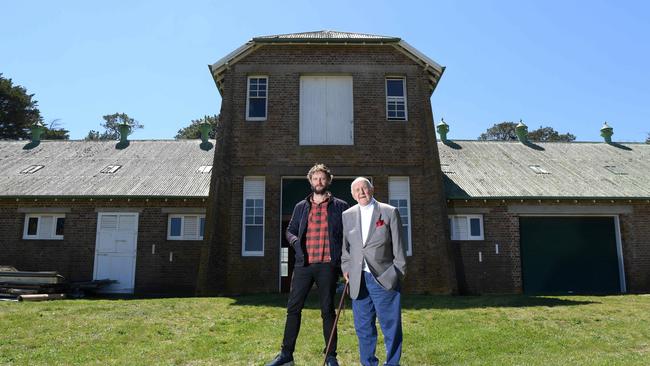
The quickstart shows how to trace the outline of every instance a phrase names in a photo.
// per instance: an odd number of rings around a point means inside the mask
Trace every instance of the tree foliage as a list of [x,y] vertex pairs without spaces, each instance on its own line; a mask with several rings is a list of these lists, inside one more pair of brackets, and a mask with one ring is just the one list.
[[[517,140],[516,127],[518,123],[505,121],[500,123],[495,124],[479,136],[477,140],[513,141]],[[544,127],[540,126],[537,130],[529,131],[528,136],[529,141],[540,142],[570,142],[575,140],[576,136],[570,133],[561,134],[551,127]]]
[[646,144],[650,144],[650,133],[648,133],[648,135],[646,139]]
[[70,136],[69,135],[69,130],[63,128],[60,124],[60,119],[55,119],[50,122],[46,127],[45,125],[45,130],[40,139],[47,140],[69,140]]
[[90,130],[85,139],[88,140],[116,140],[120,138],[119,129],[119,125],[125,123],[129,124],[131,127],[131,131],[144,128],[144,125],[141,124],[136,120],[130,117],[125,113],[116,113],[103,116],[104,122],[100,125],[105,129],[102,131]]
[[28,94],[25,88],[19,85],[14,86],[12,80],[3,77],[0,72],[0,139],[25,139],[29,138],[30,132],[30,127],[37,122],[42,120],[38,106],[38,102],[33,99],[34,94]]
[[212,127],[208,136],[212,139],[214,139],[216,135],[216,127],[221,115],[217,115],[207,116],[206,114],[203,118],[191,121],[189,125],[181,129],[179,129],[175,137],[177,139],[197,139],[201,137],[200,126],[203,122],[208,122]]

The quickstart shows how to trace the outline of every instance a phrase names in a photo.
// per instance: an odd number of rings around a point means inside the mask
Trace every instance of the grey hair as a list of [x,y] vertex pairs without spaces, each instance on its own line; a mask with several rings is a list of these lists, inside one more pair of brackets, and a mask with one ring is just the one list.
[[366,178],[364,177],[357,177],[351,184],[351,192],[352,190],[354,185],[359,182],[364,182],[366,186],[367,187],[371,189],[375,189],[374,188],[373,184]]

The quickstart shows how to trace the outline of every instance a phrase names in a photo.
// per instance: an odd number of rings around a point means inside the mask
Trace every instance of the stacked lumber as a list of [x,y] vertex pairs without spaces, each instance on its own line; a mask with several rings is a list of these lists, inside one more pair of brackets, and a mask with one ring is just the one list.
[[13,267],[4,265],[0,267],[0,300],[27,301],[37,301],[61,299],[68,297],[77,298],[83,297],[88,292],[93,292],[100,288],[116,282],[108,279],[79,282],[69,282],[57,272],[53,271],[20,271]]

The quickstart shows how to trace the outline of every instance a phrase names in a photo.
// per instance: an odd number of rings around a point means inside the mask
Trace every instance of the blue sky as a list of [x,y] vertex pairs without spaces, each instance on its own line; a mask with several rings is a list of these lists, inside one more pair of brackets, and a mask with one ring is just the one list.
[[496,122],[524,120],[531,130],[543,125],[574,134],[582,141],[600,141],[599,130],[605,120],[613,127],[615,141],[644,141],[650,131],[650,2],[642,1],[396,1],[144,1],[34,1],[3,1],[0,5],[2,24],[0,34],[0,72],[35,95],[45,122],[58,118],[74,140],[83,138],[91,128],[99,131],[102,115],[123,111],[146,126],[131,137],[135,139],[170,139],[193,119],[220,112],[221,98],[206,67],[255,36],[329,29],[400,37],[447,68],[431,100],[436,124],[442,116],[451,128],[450,139],[473,139]]

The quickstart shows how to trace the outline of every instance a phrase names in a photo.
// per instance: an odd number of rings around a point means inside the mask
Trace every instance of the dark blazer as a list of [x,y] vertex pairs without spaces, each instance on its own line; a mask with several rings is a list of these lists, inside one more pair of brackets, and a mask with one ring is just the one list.
[[[295,251],[295,266],[304,266],[306,261],[305,256],[305,238],[310,207],[310,195],[295,206],[289,225],[285,233],[286,238]],[[340,261],[342,250],[342,235],[343,231],[342,222],[342,213],[349,208],[348,203],[331,195],[328,207],[328,229],[330,248],[331,263],[336,266],[340,266]]]

